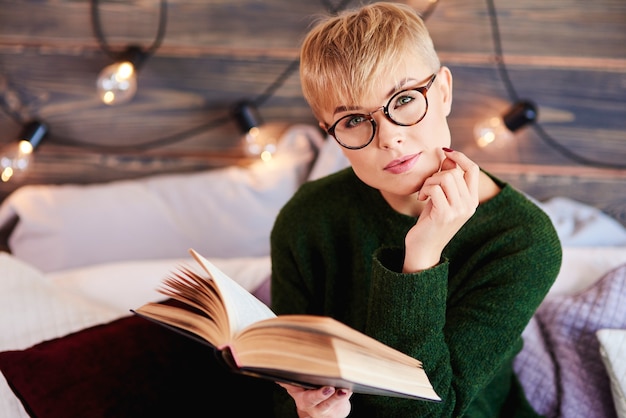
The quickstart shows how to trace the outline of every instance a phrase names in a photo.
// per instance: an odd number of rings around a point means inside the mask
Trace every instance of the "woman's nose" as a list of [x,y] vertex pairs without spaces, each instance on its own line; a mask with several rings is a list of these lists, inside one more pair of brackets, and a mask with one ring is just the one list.
[[[388,118],[385,113],[381,113],[375,117],[372,114],[372,117],[376,123],[376,128],[375,139],[378,143],[379,147],[387,149],[403,141],[399,131],[402,127],[398,125]],[[382,107],[371,113],[383,109]]]

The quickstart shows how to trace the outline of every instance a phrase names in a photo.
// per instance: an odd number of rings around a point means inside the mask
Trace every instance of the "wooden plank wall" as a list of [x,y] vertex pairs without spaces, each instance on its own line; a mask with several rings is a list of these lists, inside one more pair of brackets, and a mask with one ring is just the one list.
[[[89,183],[144,176],[153,173],[197,170],[244,162],[239,133],[229,116],[233,105],[241,99],[258,99],[270,92],[259,111],[276,136],[290,123],[315,123],[300,92],[297,70],[298,45],[315,17],[339,6],[341,2],[305,0],[168,0],[166,38],[140,71],[138,93],[132,102],[113,108],[100,103],[95,92],[95,80],[100,70],[111,62],[94,37],[90,0],[0,0],[0,141],[0,145],[8,144],[19,134],[22,122],[37,118],[49,124],[51,132],[38,150],[34,167],[21,182],[0,183],[0,200],[22,183]],[[626,222],[626,2],[622,0],[551,0],[495,0],[502,49],[509,77],[519,97],[531,99],[539,106],[539,129],[530,127],[518,133],[515,141],[503,149],[478,149],[471,135],[474,124],[490,113],[500,113],[512,103],[496,63],[488,0],[405,0],[424,14],[442,61],[452,69],[455,86],[453,112],[450,119],[454,147],[465,152],[488,169],[541,199],[564,195],[596,206]],[[154,41],[159,19],[159,0],[99,1],[100,23],[110,48],[118,51],[133,43],[146,48]],[[615,167],[608,169],[580,163],[578,159]]]

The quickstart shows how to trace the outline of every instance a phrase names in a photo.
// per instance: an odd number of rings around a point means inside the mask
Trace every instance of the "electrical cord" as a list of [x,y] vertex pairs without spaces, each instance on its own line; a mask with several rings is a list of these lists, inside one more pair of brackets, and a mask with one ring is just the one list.
[[426,9],[421,15],[422,20],[424,21],[428,20],[428,19],[435,10],[440,0],[431,0],[429,3],[428,7]]
[[[93,146],[94,149],[103,150],[137,150],[148,149],[180,142],[212,128],[216,128],[230,122],[232,118],[228,116],[221,116],[201,125],[183,132],[132,146],[109,146],[103,145]],[[248,101],[255,106],[259,107],[272,97],[274,94],[284,83],[299,67],[299,56],[289,64],[286,68],[265,91],[255,98]],[[335,14],[344,9],[351,0],[343,0],[335,7],[326,0],[321,0],[330,14]],[[92,17],[97,37],[103,50],[108,51],[107,46],[99,26],[97,12]],[[84,146],[84,142],[72,141],[73,144]],[[92,0],[92,5],[97,3],[98,0]],[[97,7],[92,7],[92,11],[97,9]],[[164,13],[160,13],[163,19]],[[66,145],[71,143],[65,141]]]
[[[99,0],[91,0],[91,14],[92,26],[94,33],[101,49],[113,59],[117,59],[119,54],[112,51],[106,40],[101,25],[99,13]],[[165,36],[167,21],[167,0],[161,0],[160,5],[159,22],[155,38],[152,44],[142,52],[148,57],[153,55],[160,46]]]
[[[261,94],[251,101],[251,103],[258,107],[264,103],[270,98],[271,98],[277,89],[281,87],[289,76],[299,68],[299,57],[290,63],[287,67],[271,85]],[[321,0],[321,2],[326,8],[329,13],[333,15],[337,14],[349,4],[351,0],[343,0],[336,6],[332,5],[328,0]]]
[[[512,102],[517,102],[519,97],[509,76],[508,70],[505,63],[495,5],[493,0],[486,0],[491,24],[492,37],[494,46],[495,60],[499,73],[508,95]],[[532,126],[539,138],[551,147],[567,158],[579,164],[598,168],[611,169],[625,169],[626,165],[622,164],[605,162],[588,159],[573,152],[558,142],[547,133],[539,123],[535,122]]]
[[[220,116],[206,123],[188,130],[150,141],[145,142],[131,146],[103,145],[86,145],[83,141],[67,140],[57,140],[56,143],[67,145],[72,145],[99,151],[139,151],[172,144],[177,143],[197,135],[207,130],[219,127],[231,121],[231,116]],[[257,107],[262,105],[273,96],[276,91],[281,87],[291,74],[299,68],[299,57],[289,64],[286,68],[266,90],[258,96],[248,101]],[[97,0],[92,0],[92,19],[96,36],[101,46],[104,51],[110,51],[107,45],[99,25],[99,20],[97,12]],[[343,0],[336,6],[329,3],[328,0],[321,0],[330,14],[335,14],[344,9],[351,0]],[[161,12],[161,21],[166,13]],[[156,41],[154,45],[158,45]],[[159,33],[164,32],[160,30]]]
[[[227,116],[221,116],[188,130],[150,141],[128,146],[112,145],[96,145],[73,139],[55,137],[55,144],[78,147],[96,152],[108,152],[141,151],[177,143],[197,135],[207,130],[219,127],[231,121],[233,117]],[[286,68],[266,90],[250,101],[254,105],[259,106],[269,100],[288,78],[294,72],[299,68],[299,56],[289,64]],[[107,43],[100,24],[98,0],[91,0],[91,16],[95,36],[102,50],[116,60],[116,55]],[[147,53],[151,55],[160,45],[164,37],[167,18],[167,0],[162,0],[158,30],[153,44],[147,49]],[[328,0],[320,0],[330,14],[337,14],[349,4],[352,0],[343,0],[336,5],[332,5]],[[422,14],[422,19],[426,20],[433,12],[439,2],[435,0],[430,3],[428,7]],[[17,113],[12,111],[3,99],[0,104],[5,112],[19,123],[23,122],[17,118]]]

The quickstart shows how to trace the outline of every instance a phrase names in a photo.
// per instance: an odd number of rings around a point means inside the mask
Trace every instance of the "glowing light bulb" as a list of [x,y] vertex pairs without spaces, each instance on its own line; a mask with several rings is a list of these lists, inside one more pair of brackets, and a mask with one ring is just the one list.
[[33,150],[37,147],[48,132],[48,126],[40,122],[34,121],[24,127],[19,140],[6,145],[0,152],[0,181],[7,182],[13,178],[19,178],[27,171],[33,160]]
[[115,105],[128,102],[134,97],[137,87],[136,73],[134,65],[129,60],[115,63],[104,68],[100,73],[97,80],[97,88],[98,94],[103,103],[110,105]]
[[26,140],[20,140],[22,141],[12,143],[3,149],[0,155],[0,180],[3,182],[7,182],[12,178],[19,178],[22,174],[26,172],[31,163],[34,148],[30,142]]
[[261,129],[257,127],[252,127],[245,136],[245,149],[247,154],[253,156],[259,156],[263,161],[268,162],[273,158],[273,155],[276,151],[276,140],[274,137],[267,135],[262,135]]
[[249,155],[254,156],[258,156],[265,162],[269,162],[273,157],[273,155],[276,151],[276,146],[277,142],[276,138],[261,130],[260,116],[258,115],[257,110],[253,103],[244,101],[236,104],[233,110],[233,115],[241,131],[244,135],[245,147],[245,152]]
[[537,109],[533,102],[527,101],[517,101],[503,116],[491,116],[477,123],[474,128],[474,133],[475,139],[479,147],[483,148],[494,144],[495,147],[503,147],[510,143],[514,138],[514,132],[537,119]]
[[477,144],[482,148],[494,144],[499,147],[503,147],[513,139],[513,134],[506,126],[501,117],[493,116],[479,122],[474,128],[474,133]]
[[261,160],[265,162],[269,162],[273,157],[273,152],[266,150],[267,151],[263,151],[260,155]]

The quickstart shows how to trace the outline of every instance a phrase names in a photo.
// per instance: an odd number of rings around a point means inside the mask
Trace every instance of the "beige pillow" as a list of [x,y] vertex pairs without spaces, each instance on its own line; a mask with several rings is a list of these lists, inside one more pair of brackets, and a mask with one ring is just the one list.
[[306,125],[294,125],[283,135],[274,158],[268,163],[260,161],[244,167],[235,166],[193,173],[155,175],[140,179],[123,180],[97,184],[29,185],[16,190],[0,206],[0,225],[5,225],[18,216],[19,220],[7,242],[14,256],[46,273],[108,262],[189,257],[188,249],[193,248],[209,257],[227,258],[269,256],[269,235],[277,213],[308,175],[316,152],[318,130]]
[[601,329],[596,334],[600,343],[600,351],[601,357],[611,381],[611,390],[618,418],[626,418],[626,329]]

